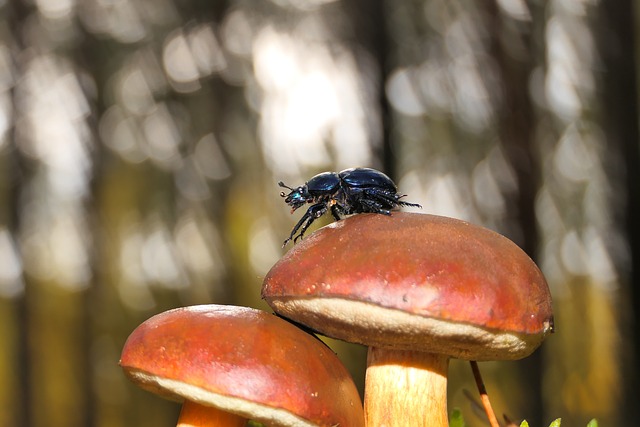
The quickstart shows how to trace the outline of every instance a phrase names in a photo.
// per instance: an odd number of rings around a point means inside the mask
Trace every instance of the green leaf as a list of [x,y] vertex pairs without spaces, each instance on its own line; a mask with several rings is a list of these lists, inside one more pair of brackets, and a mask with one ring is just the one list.
[[466,427],[462,413],[458,408],[454,408],[451,413],[450,420],[450,427]]
[[[551,423],[549,427],[560,427],[561,425],[561,418],[558,418]],[[587,425],[587,427],[598,427],[598,423],[596,419],[592,419]],[[525,420],[524,419],[520,425],[520,427],[529,427],[529,423]]]

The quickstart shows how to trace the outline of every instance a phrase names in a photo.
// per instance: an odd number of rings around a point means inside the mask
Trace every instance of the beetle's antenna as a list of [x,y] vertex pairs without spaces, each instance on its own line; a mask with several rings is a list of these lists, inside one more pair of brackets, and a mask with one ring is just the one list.
[[[295,189],[288,186],[281,181],[279,181],[278,184],[281,187],[286,188],[292,191]],[[285,192],[281,192],[280,195],[282,197],[286,197],[287,195],[286,196]]]
[[286,188],[293,191],[294,189],[290,187],[285,184],[284,183],[283,181],[279,181],[278,184],[281,187]]

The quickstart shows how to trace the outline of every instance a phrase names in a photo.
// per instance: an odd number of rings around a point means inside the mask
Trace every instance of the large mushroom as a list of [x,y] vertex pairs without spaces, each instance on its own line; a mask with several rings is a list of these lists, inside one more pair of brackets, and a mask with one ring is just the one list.
[[184,402],[178,426],[244,426],[247,420],[254,420],[270,426],[293,426],[300,427],[323,426],[362,426],[364,422],[362,406],[357,390],[349,374],[333,352],[319,340],[276,316],[257,310],[243,307],[212,305],[201,305],[171,310],[152,317],[135,329],[126,342],[122,352],[120,364],[129,378],[140,387],[170,399]]
[[515,244],[499,234],[463,221],[437,216],[396,212],[391,216],[368,214],[357,215],[322,228],[294,247],[271,269],[264,280],[262,296],[276,312],[328,336],[369,346],[365,390],[365,418],[367,426],[432,427],[448,425],[446,394],[448,361],[451,357],[475,361],[520,359],[533,352],[553,328],[551,298],[545,278],[530,258]]

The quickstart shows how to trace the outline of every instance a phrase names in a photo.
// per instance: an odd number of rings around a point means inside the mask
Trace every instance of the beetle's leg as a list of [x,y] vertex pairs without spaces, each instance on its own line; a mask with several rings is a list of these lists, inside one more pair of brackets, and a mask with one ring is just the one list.
[[382,214],[389,215],[391,214],[389,210],[383,208],[383,204],[371,198],[364,197],[360,199],[360,203],[367,208],[367,212],[370,212]]
[[306,222],[302,227],[299,234],[293,239],[295,243],[299,239],[301,239],[306,231],[312,223],[326,212],[328,208],[325,202],[319,203],[312,206],[308,209],[305,215],[309,217]]
[[[292,230],[290,235],[283,243],[283,248],[290,240],[296,241],[303,236],[304,233],[314,220],[326,212],[327,208],[325,203],[320,203],[311,206],[305,213]],[[300,233],[297,237],[296,234],[299,229],[301,229]]]
[[345,208],[341,204],[337,203],[336,203],[331,206],[331,211],[333,218],[337,221],[338,221],[342,219],[341,215],[345,215],[347,214]]
[[390,198],[392,196],[387,193],[374,189],[366,189],[354,195],[354,199],[359,208],[356,212],[367,212],[380,213],[390,215],[390,209],[393,209],[396,205],[395,200]]
[[417,207],[422,208],[421,204],[407,202],[399,200],[407,195],[402,194],[392,193],[385,191],[374,190],[374,197],[379,197],[385,200],[394,205]]
[[337,221],[341,219],[338,213],[338,210],[337,205],[332,205],[330,211],[331,209],[331,213],[334,219]]
[[396,194],[386,191],[375,189],[366,189],[364,192],[367,198],[375,201],[386,207],[391,208],[395,207],[398,203]]
[[293,240],[295,235],[298,230],[310,217],[309,210],[310,212],[311,208],[309,208],[294,227],[291,232],[289,237],[284,241],[282,246],[284,247],[289,241]]
[[419,204],[402,201],[398,200],[407,195],[399,195],[395,193],[392,193],[375,189],[368,189],[364,191],[367,195],[367,196],[390,207],[394,207],[398,205],[402,206],[406,206],[417,207],[421,208],[422,206]]
[[[422,207],[420,204],[407,202],[398,200],[397,203],[402,206],[408,206],[422,208]],[[398,195],[397,198],[399,199],[406,196],[407,195]]]

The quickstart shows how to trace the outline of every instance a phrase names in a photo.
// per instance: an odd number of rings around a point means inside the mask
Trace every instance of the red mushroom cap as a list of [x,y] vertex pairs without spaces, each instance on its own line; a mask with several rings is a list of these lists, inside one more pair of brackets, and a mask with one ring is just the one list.
[[276,312],[330,336],[371,346],[443,353],[468,360],[496,360],[521,358],[531,353],[552,329],[553,318],[550,293],[543,275],[531,259],[514,243],[496,232],[455,219],[421,214],[394,212],[391,216],[368,214],[357,215],[322,228],[294,247],[273,267],[264,280],[262,295]]
[[349,374],[333,352],[319,340],[276,316],[251,308],[214,305],[201,305],[171,310],[150,318],[133,331],[123,348],[120,364],[129,378],[143,388],[174,400],[191,400],[207,406],[213,406],[261,422],[276,426],[362,426],[364,422],[362,406],[357,390]]

